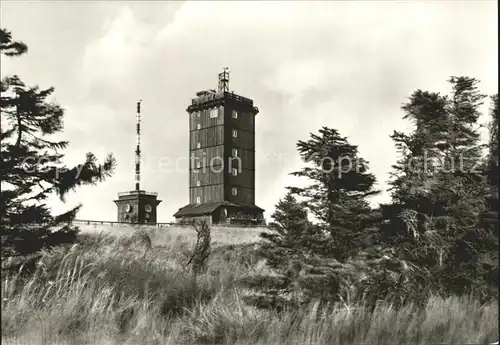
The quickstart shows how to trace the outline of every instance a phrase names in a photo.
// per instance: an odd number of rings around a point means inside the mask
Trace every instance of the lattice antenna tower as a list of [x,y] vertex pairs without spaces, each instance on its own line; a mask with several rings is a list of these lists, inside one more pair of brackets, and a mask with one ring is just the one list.
[[219,73],[218,78],[218,92],[220,93],[225,92],[229,92],[229,72],[227,67],[224,67],[222,73]]
[[140,165],[141,161],[140,138],[140,133],[141,111],[141,104],[142,100],[140,100],[137,103],[136,127],[136,139],[135,162],[135,188],[137,191],[140,190]]

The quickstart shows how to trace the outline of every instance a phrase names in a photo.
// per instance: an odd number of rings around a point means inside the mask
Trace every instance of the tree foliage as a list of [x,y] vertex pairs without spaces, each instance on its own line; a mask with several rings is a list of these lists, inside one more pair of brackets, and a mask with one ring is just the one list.
[[209,257],[211,250],[211,231],[210,227],[207,222],[204,220],[200,222],[194,222],[191,223],[195,230],[197,234],[197,240],[192,254],[186,265],[187,266],[191,265],[193,274],[195,277],[202,273],[206,272]]
[[[455,294],[474,292],[484,299],[497,296],[498,266],[498,95],[492,97],[489,145],[481,143],[479,129],[480,108],[486,97],[479,92],[477,79],[465,77],[451,77],[448,81],[451,87],[450,95],[420,90],[415,91],[402,107],[404,118],[413,124],[409,133],[395,131],[392,136],[400,158],[393,168],[390,184],[391,202],[372,210],[366,198],[376,194],[374,176],[368,172],[368,163],[359,157],[357,148],[335,130],[324,127],[306,141],[298,141],[297,148],[306,166],[293,175],[308,178],[311,184],[305,188],[289,187],[289,192],[276,206],[270,234],[263,234],[262,255],[273,274],[249,277],[246,282],[261,293],[250,300],[262,307],[296,306],[314,299],[328,302],[360,299],[373,307],[381,298],[397,304],[407,302],[424,303],[430,293]],[[313,224],[308,219],[309,214],[319,220]]]
[[297,302],[289,297],[295,293],[294,282],[302,268],[302,263],[314,254],[314,249],[323,245],[324,236],[320,229],[308,220],[308,213],[303,202],[298,201],[290,191],[277,203],[275,211],[272,216],[273,221],[269,225],[270,232],[261,233],[262,241],[258,254],[276,274],[272,275],[254,275],[244,280],[248,287],[259,287],[260,293],[247,296],[246,301],[260,308],[271,308],[280,310],[285,307]]
[[321,127],[318,134],[311,134],[309,140],[297,142],[297,149],[303,161],[310,165],[297,172],[293,172],[292,175],[306,178],[312,183],[305,188],[290,187],[290,191],[305,199],[305,208],[318,219],[323,230],[330,234],[331,240],[329,251],[333,252],[336,259],[341,259],[352,250],[356,250],[366,238],[374,219],[372,211],[366,198],[380,192],[374,188],[375,176],[368,172],[368,162],[359,156],[357,146],[351,145],[346,138],[341,136],[337,130],[325,127]]
[[392,137],[402,158],[394,168],[393,178],[391,182],[392,204],[384,206],[385,216],[388,221],[381,229],[387,242],[400,248],[401,257],[429,270],[433,278],[431,282],[437,290],[463,293],[472,287],[481,288],[483,283],[479,261],[484,252],[486,243],[491,243],[481,224],[487,204],[486,200],[488,185],[485,176],[482,151],[484,146],[480,141],[479,124],[480,108],[485,97],[479,92],[477,79],[465,77],[450,77],[449,82],[452,90],[450,96],[418,90],[412,94],[409,100],[402,108],[406,118],[414,123],[414,130],[409,134],[394,132]]
[[274,268],[286,268],[290,260],[300,260],[314,250],[318,245],[322,245],[324,237],[320,229],[308,220],[308,213],[303,202],[298,202],[292,193],[288,192],[283,199],[278,202],[276,209],[272,216],[273,221],[268,225],[272,232],[261,233],[261,237],[266,240],[263,245],[262,252],[262,256],[266,258],[269,265]]
[[[361,264],[355,257],[366,255],[373,259],[378,249],[372,249],[371,255],[365,252],[373,243],[373,235],[376,230],[377,219],[376,214],[370,207],[366,198],[377,193],[374,188],[375,178],[368,170],[368,163],[358,155],[357,147],[351,144],[334,129],[322,127],[318,134],[311,134],[309,141],[299,141],[297,147],[301,158],[308,165],[293,175],[309,178],[310,185],[305,188],[289,187],[286,196],[278,202],[270,227],[271,233],[263,233],[262,254],[268,265],[276,274],[269,276],[255,276],[246,280],[253,287],[260,286],[263,293],[250,299],[253,303],[262,307],[297,306],[315,299],[330,302],[337,301],[361,293],[365,271],[375,268],[381,261],[367,261],[370,265]],[[311,222],[308,218],[309,213],[317,219],[316,223]]]
[[[1,90],[0,102],[2,122],[1,131],[1,150],[0,169],[2,188],[0,195],[0,218],[2,242],[2,255],[25,255],[35,253],[45,247],[74,241],[77,229],[69,225],[79,209],[80,205],[62,214],[52,216],[50,208],[46,203],[49,195],[56,193],[62,201],[68,192],[82,185],[93,185],[111,175],[115,164],[113,156],[109,155],[102,165],[98,163],[94,154],[88,152],[84,162],[74,167],[69,167],[63,164],[64,150],[69,142],[51,140],[50,136],[62,131],[64,111],[60,106],[47,100],[54,93],[54,88],[41,89],[37,86],[27,86],[16,74],[2,78],[0,86]],[[2,29],[0,33],[0,52],[9,57],[20,56],[28,51],[25,43],[13,41],[9,31]]]

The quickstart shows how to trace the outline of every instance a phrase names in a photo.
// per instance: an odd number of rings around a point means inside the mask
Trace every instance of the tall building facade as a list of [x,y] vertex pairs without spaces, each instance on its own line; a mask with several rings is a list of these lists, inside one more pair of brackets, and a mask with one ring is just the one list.
[[187,109],[189,120],[189,154],[190,158],[189,181],[189,204],[181,208],[174,216],[178,222],[189,221],[195,219],[203,219],[211,223],[229,223],[244,220],[250,220],[255,223],[264,222],[263,209],[255,205],[255,118],[259,111],[254,105],[252,100],[235,94],[228,89],[229,75],[226,69],[219,76],[218,90],[206,90],[198,92]]

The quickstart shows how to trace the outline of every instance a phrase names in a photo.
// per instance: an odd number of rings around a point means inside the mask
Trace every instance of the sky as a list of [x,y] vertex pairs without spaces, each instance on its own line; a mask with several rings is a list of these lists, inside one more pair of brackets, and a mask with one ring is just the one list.
[[83,204],[77,219],[116,220],[116,193],[134,189],[135,105],[142,98],[142,146],[143,156],[141,188],[157,194],[162,203],[158,207],[158,222],[173,222],[173,214],[188,202],[188,120],[186,109],[198,91],[217,87],[217,76],[224,66],[230,69],[230,90],[252,100],[260,111],[256,118],[256,204],[265,209],[266,219],[272,214],[274,206],[285,193],[285,186],[304,184],[288,174],[303,167],[296,150],[297,140],[306,140],[323,126],[334,128],[359,148],[360,156],[368,160],[382,193],[370,201],[374,204],[388,201],[387,184],[391,167],[397,160],[394,144],[389,136],[395,130],[409,129],[400,107],[414,90],[421,89],[445,93],[450,92],[447,80],[451,75],[479,78],[482,93],[490,95],[498,92],[497,1],[287,1],[271,2],[243,1],[170,2],[54,1],[3,1],[0,5],[2,27],[11,31],[14,39],[24,41],[29,47],[28,54],[17,58],[1,58],[1,75],[17,74],[29,85],[38,85],[42,88],[56,87],[52,99],[65,109],[65,127],[61,137],[70,141],[65,161],[70,165],[84,162],[85,152],[92,151],[103,161],[107,153],[113,153],[118,164],[112,177],[94,187],[85,186],[68,195],[65,205],[54,196],[49,201],[55,213],[62,212],[79,203]]

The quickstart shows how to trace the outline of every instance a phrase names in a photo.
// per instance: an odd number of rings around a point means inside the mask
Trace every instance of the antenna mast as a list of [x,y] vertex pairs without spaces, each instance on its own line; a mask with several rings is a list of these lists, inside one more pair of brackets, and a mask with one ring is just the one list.
[[141,110],[141,104],[142,100],[140,100],[137,104],[137,110],[136,121],[137,119],[136,128],[136,140],[135,161],[135,188],[138,192],[140,189],[140,162],[141,158],[140,141],[140,132]]
[[218,84],[218,92],[220,93],[225,92],[229,92],[229,72],[227,67],[224,67],[222,73],[219,73],[218,78],[219,79]]

